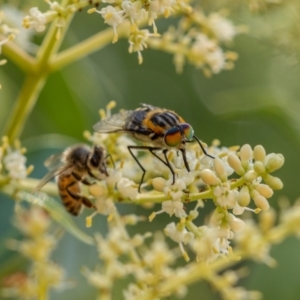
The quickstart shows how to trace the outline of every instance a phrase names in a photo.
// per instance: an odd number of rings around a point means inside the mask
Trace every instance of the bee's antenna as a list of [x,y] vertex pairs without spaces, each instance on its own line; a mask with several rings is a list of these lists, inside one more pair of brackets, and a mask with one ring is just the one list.
[[207,152],[199,139],[194,135],[193,137],[197,142],[205,155],[213,159],[215,159],[215,157],[207,153]]

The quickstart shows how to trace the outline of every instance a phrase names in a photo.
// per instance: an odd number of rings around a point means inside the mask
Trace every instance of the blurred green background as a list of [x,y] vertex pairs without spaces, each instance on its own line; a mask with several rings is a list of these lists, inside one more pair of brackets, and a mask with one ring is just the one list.
[[[176,74],[171,56],[165,53],[149,50],[143,52],[144,63],[138,66],[137,55],[128,53],[128,42],[123,40],[91,55],[51,75],[24,129],[21,140],[28,151],[28,165],[32,164],[36,167],[31,177],[40,178],[47,172],[42,163],[49,155],[62,149],[71,144],[84,141],[83,130],[92,130],[92,126],[99,120],[98,110],[106,105],[112,99],[119,103],[117,108],[134,109],[142,102],[171,109],[177,112],[194,127],[197,136],[209,144],[217,137],[224,146],[241,145],[248,142],[251,146],[262,144],[268,152],[282,153],[286,160],[284,167],[275,174],[284,181],[284,189],[275,193],[269,202],[273,207],[278,208],[278,199],[284,195],[292,202],[300,196],[299,181],[300,123],[299,118],[300,72],[298,48],[300,41],[299,19],[296,10],[299,6],[292,1],[289,5],[276,7],[267,12],[259,14],[251,14],[246,7],[236,7],[231,16],[236,24],[247,24],[250,29],[249,33],[236,37],[232,49],[240,55],[233,71],[225,71],[209,79],[204,77],[201,71],[187,65],[181,75]],[[271,253],[278,262],[278,266],[273,269],[251,262],[243,262],[249,269],[249,276],[241,280],[240,284],[247,288],[261,291],[264,295],[264,299],[300,299],[300,242],[294,238],[289,238],[283,244],[275,246]],[[67,276],[76,282],[74,288],[52,293],[51,299],[96,299],[96,290],[88,285],[80,270],[83,265],[93,269],[100,264],[95,248],[84,244],[66,232],[54,252],[53,260],[65,268]],[[6,249],[5,239],[20,236],[12,225],[13,208],[14,202],[1,194],[0,227],[0,276],[4,275],[26,266],[26,262],[15,253]],[[1,105],[0,116],[0,129],[4,125],[22,84],[24,76],[11,62],[0,68],[0,77],[3,88],[0,92]],[[62,47],[65,48],[80,41],[105,27],[101,18],[97,15],[88,15],[83,11],[76,15]],[[216,299],[220,298],[207,284],[197,283],[192,286],[186,299]],[[106,217],[98,215],[91,229],[84,228],[86,212],[74,220],[78,227],[90,234],[98,232],[106,233]],[[144,232],[160,229],[172,220],[167,216],[161,215],[150,224],[146,222],[137,227]],[[141,208],[119,205],[121,213],[135,212],[144,216],[152,213]],[[115,299],[122,299],[121,289],[127,282],[118,282],[114,290]],[[157,23],[160,28],[166,28],[172,21],[164,20]],[[130,233],[134,233],[136,228],[130,228]],[[36,36],[36,42],[40,40],[42,36]],[[279,34],[286,43],[281,43]],[[212,206],[208,206],[205,211],[211,210]],[[299,34],[292,38],[294,31]]]

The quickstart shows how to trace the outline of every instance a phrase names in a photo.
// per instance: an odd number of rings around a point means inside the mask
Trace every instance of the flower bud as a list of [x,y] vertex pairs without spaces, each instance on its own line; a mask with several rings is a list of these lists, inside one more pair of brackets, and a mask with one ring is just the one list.
[[268,173],[271,173],[282,167],[282,166],[284,163],[284,157],[282,154],[278,154],[270,153],[272,154],[268,154],[265,159],[265,163],[266,169]]
[[240,206],[245,207],[249,205],[251,198],[249,192],[249,190],[247,186],[243,186],[239,192],[238,201],[238,202]]
[[254,147],[254,149],[253,156],[256,161],[260,161],[263,162],[265,158],[266,154],[266,152],[263,146],[262,145],[258,145]]
[[216,176],[214,172],[208,169],[204,169],[201,173],[201,177],[204,183],[208,184],[209,185],[219,185],[221,184],[221,180]]
[[215,171],[218,176],[222,181],[223,182],[227,181],[227,175],[224,163],[221,159],[217,157],[213,160],[214,166]]
[[245,223],[240,219],[235,217],[233,214],[229,214],[228,219],[228,220],[231,230],[235,232],[240,231],[245,227]]
[[248,171],[244,176],[244,179],[249,182],[251,182],[255,180],[258,176],[258,174],[253,170]]
[[255,188],[260,194],[266,198],[270,198],[273,194],[273,191],[268,185],[264,184],[258,184]]
[[106,189],[102,186],[96,184],[92,184],[94,185],[89,186],[89,194],[90,194],[94,197],[96,198],[106,194],[107,193]]
[[277,177],[272,176],[268,174],[265,176],[263,176],[263,178],[267,185],[273,190],[279,190],[283,188],[283,184],[281,180]]
[[236,173],[241,176],[244,175],[245,172],[242,166],[241,162],[239,158],[236,154],[229,154],[227,159],[228,163],[229,164],[231,168],[233,168]]
[[166,184],[166,180],[164,178],[160,177],[157,177],[152,179],[152,184],[153,188],[157,191],[162,192],[164,191],[164,188]]
[[272,207],[267,211],[262,212],[259,216],[259,222],[260,228],[261,228],[263,232],[265,232],[272,228],[275,224],[276,218],[276,213],[275,211]]
[[254,165],[254,169],[258,174],[262,174],[266,173],[266,169],[264,163],[260,161],[255,161]]
[[189,218],[193,220],[197,218],[199,214],[200,213],[196,210],[191,210],[189,213]]
[[262,210],[268,210],[269,208],[269,203],[266,198],[259,194],[254,197],[253,196],[253,200],[256,206]]
[[248,144],[246,144],[242,146],[240,152],[240,156],[242,164],[242,165],[245,169],[249,164],[249,160],[252,159],[253,152],[251,146]]

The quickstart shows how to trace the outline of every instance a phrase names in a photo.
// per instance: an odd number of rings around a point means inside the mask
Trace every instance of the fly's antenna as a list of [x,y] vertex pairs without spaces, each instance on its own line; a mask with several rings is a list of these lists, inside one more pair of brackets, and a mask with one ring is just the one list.
[[205,155],[213,159],[215,159],[215,157],[207,153],[207,152],[199,139],[194,135],[193,137],[197,142]]

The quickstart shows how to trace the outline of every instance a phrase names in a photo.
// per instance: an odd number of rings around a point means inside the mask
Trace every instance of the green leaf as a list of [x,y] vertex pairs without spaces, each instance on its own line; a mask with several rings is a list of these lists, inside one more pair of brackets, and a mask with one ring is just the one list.
[[24,200],[32,204],[37,205],[45,209],[50,214],[51,218],[61,224],[67,231],[80,240],[90,245],[94,243],[93,238],[85,233],[77,227],[69,213],[55,200],[44,193],[36,193],[36,195],[21,191],[19,195]]

